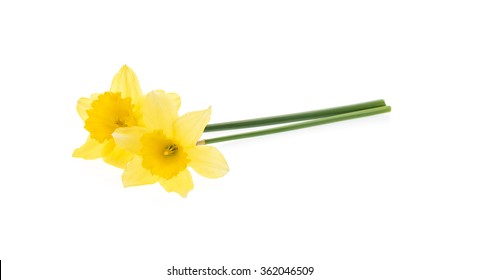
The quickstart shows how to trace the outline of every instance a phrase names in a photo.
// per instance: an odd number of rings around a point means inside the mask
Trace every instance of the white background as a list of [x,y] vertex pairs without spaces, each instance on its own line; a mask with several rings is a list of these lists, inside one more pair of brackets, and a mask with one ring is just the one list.
[[[229,279],[479,279],[479,212],[478,147],[479,9],[477,1],[62,1],[0,1],[0,77],[1,117],[0,256],[4,279],[178,279],[165,275],[170,266],[249,268],[258,269],[262,266],[315,266],[314,277],[229,277]],[[112,77],[125,62],[136,71],[144,92],[159,88],[182,95],[181,113],[213,106],[212,122],[297,112],[384,98],[393,108],[393,113],[287,133],[214,145],[223,152],[232,170],[226,177],[214,180],[194,176],[196,186],[187,199],[165,191],[158,185],[124,189],[120,181],[121,171],[100,161],[87,161],[71,157],[72,151],[83,143],[87,135],[75,110],[77,98],[108,90]]]

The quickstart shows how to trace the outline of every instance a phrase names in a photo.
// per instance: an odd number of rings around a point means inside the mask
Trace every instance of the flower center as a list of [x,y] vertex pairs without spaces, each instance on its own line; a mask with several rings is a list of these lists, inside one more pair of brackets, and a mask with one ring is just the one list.
[[125,127],[129,126],[125,123],[125,121],[118,119],[120,120],[118,120],[114,123],[119,127]]
[[140,151],[142,158],[142,165],[145,169],[149,170],[151,174],[159,176],[165,179],[171,179],[186,168],[189,161],[186,154],[181,146],[173,139],[168,139],[161,130],[157,130],[143,135],[141,139],[142,147]]
[[112,134],[118,127],[127,127],[136,125],[138,117],[135,115],[134,106],[131,102],[131,98],[122,98],[120,93],[105,92],[105,93],[99,96],[96,100],[91,103],[91,109],[87,110],[88,117],[85,123],[85,128],[90,132],[90,136],[101,143],[112,138]]
[[171,144],[167,146],[166,147],[164,151],[163,150],[163,155],[166,156],[170,156],[175,154],[178,150],[178,146],[175,144]]

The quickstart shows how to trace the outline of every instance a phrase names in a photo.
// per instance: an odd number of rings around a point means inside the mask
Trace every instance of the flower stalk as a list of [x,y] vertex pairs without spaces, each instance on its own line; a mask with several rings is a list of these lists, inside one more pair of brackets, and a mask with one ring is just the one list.
[[294,130],[316,126],[326,124],[342,121],[359,118],[390,112],[392,108],[389,106],[381,106],[372,108],[333,115],[328,116],[319,118],[313,120],[303,121],[298,123],[267,129],[231,135],[213,138],[206,139],[198,141],[197,145],[206,145],[215,143],[235,140],[260,136],[284,132]]
[[297,113],[252,119],[228,122],[212,124],[207,125],[204,132],[212,132],[217,131],[238,129],[272,125],[294,122],[316,119],[326,117],[369,109],[381,107],[386,105],[384,100],[376,100],[367,102],[349,105],[317,110]]

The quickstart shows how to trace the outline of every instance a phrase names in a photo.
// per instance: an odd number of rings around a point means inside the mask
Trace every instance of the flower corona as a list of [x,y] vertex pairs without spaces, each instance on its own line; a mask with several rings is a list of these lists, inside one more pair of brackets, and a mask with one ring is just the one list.
[[85,129],[90,132],[90,137],[91,137],[101,143],[112,138],[112,133],[119,127],[129,127],[138,125],[139,121],[139,113],[134,111],[135,106],[132,102],[130,97],[123,98],[120,93],[105,92],[104,94],[98,96],[91,104],[91,109],[87,110],[88,117],[85,122]]

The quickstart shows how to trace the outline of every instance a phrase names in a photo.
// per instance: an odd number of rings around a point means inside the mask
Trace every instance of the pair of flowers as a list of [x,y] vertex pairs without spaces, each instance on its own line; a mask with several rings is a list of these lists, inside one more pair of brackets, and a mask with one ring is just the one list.
[[136,74],[125,64],[114,77],[109,91],[101,94],[94,94],[89,98],[80,98],[77,104],[77,111],[85,124],[85,129],[89,132],[89,136],[84,144],[73,152],[73,156],[86,159],[93,159],[102,158],[107,163],[123,169],[122,180],[125,187],[152,184],[158,182],[169,192],[175,192],[184,197],[193,189],[193,182],[188,166],[204,177],[217,178],[224,176],[229,170],[227,163],[219,150],[212,146],[196,145],[210,119],[211,107],[205,110],[189,112],[181,116],[177,114],[182,100],[177,94],[156,90],[143,95]]
[[[114,77],[109,91],[101,94],[94,94],[89,98],[80,98],[77,105],[77,112],[85,123],[85,128],[90,134],[84,145],[74,151],[73,156],[88,159],[102,158],[105,162],[123,169],[122,180],[125,187],[152,184],[158,182],[169,192],[175,192],[184,197],[194,188],[189,166],[201,175],[210,178],[223,177],[230,170],[222,154],[215,148],[207,145],[220,142],[235,140],[272,134],[386,113],[391,112],[391,107],[386,105],[385,100],[378,100],[337,107],[276,116],[206,125],[210,121],[211,107],[205,110],[190,112],[182,116],[177,116],[181,101],[177,94],[156,90],[143,95],[136,74],[125,65]],[[206,139],[199,141],[200,136],[205,132],[268,126],[279,125],[270,128]]]

